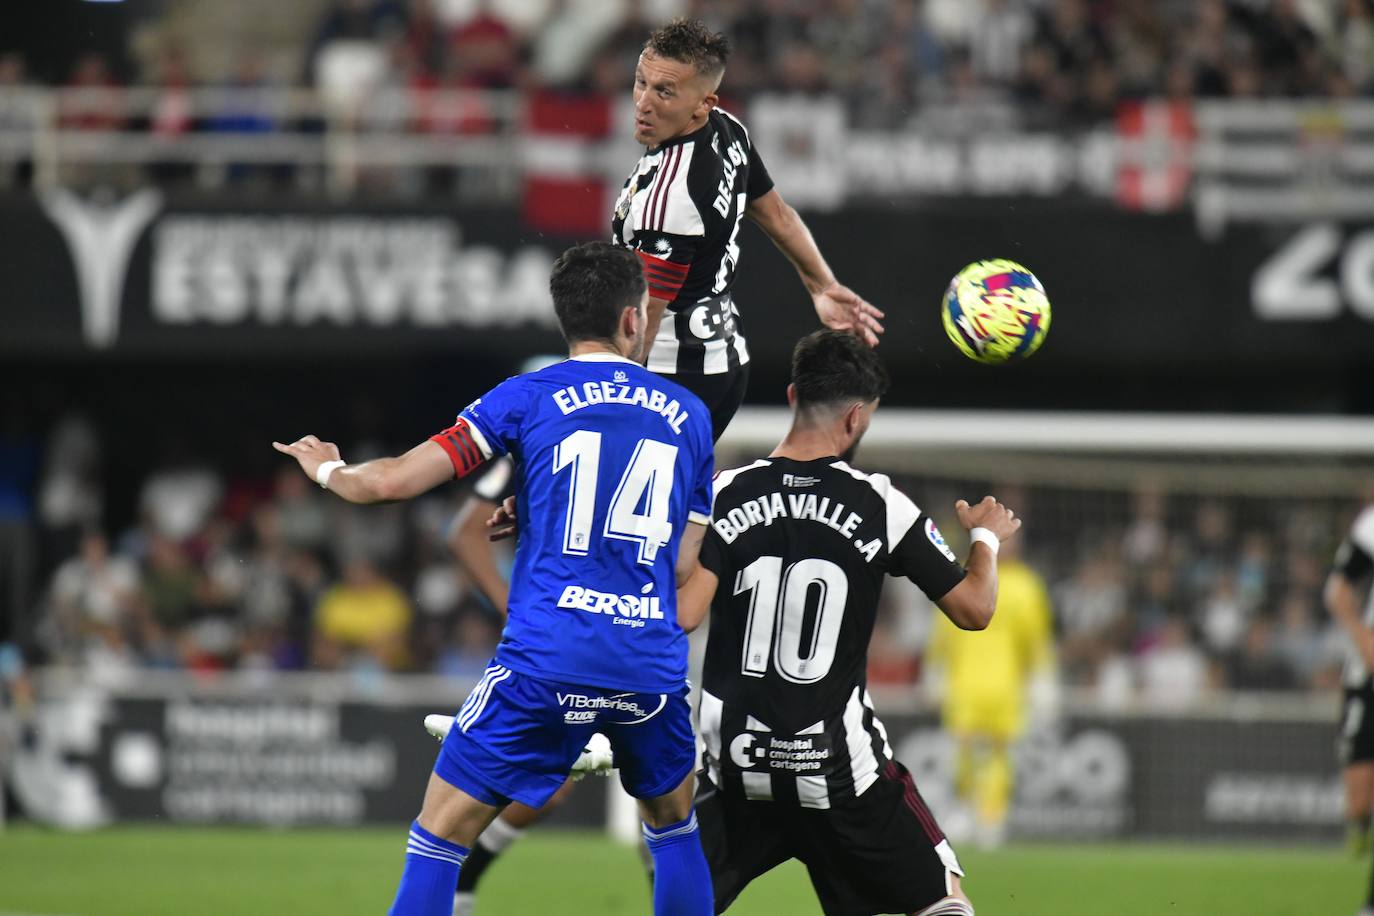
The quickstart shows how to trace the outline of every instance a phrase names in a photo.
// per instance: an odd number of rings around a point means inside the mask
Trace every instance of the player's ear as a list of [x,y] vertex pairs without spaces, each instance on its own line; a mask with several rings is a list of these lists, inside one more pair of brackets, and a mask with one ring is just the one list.
[[862,416],[865,405],[861,402],[856,402],[848,407],[844,414],[844,430],[847,435],[852,436],[861,430]]
[[796,387],[794,383],[789,383],[786,390],[787,401],[790,408],[796,406]]

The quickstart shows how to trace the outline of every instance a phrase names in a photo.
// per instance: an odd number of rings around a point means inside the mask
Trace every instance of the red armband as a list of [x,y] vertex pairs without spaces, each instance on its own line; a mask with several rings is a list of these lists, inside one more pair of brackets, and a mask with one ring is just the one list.
[[671,301],[675,299],[689,272],[689,265],[678,264],[641,251],[636,252],[642,263],[649,292],[652,297]]
[[479,434],[461,416],[453,426],[431,437],[431,441],[437,443],[448,455],[453,465],[456,478],[462,478],[480,466],[489,458],[489,452]]

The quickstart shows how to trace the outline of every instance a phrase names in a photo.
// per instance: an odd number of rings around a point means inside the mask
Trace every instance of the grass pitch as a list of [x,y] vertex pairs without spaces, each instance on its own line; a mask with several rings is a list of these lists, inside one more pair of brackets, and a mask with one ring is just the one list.
[[[74,835],[18,825],[0,834],[0,916],[263,916],[269,914],[344,916],[384,914],[401,867],[405,829],[262,831],[257,829],[125,827]],[[1369,861],[1355,861],[1339,850],[1123,845],[1023,845],[992,853],[963,852],[960,857],[969,875],[965,886],[982,916],[1354,916],[1369,880]],[[480,916],[568,913],[592,916],[641,916],[650,912],[646,883],[634,850],[615,845],[598,834],[544,829],[520,841],[486,876],[479,901]],[[743,916],[820,916],[803,869],[791,862],[756,881],[729,912]]]

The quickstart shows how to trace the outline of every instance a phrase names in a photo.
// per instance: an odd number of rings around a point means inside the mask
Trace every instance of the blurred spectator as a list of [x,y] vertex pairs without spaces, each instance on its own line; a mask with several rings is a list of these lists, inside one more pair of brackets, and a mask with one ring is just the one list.
[[[25,61],[22,54],[12,51],[0,53],[0,132],[19,132],[31,130],[38,121]],[[7,187],[13,184],[21,184],[29,180],[32,169],[32,161],[27,152],[11,151],[0,157],[0,187]]]
[[1032,35],[1032,21],[1022,0],[982,0],[982,9],[979,14],[977,27],[970,30],[969,49],[974,74],[982,81],[997,86],[1008,86],[1014,83],[1019,75],[1023,52]]
[[79,553],[61,564],[54,575],[49,591],[49,617],[44,635],[57,658],[99,672],[138,667],[139,661],[129,641],[136,629],[138,605],[141,595],[139,573],[135,564],[124,558],[111,555],[107,539],[99,531],[90,531],[81,539]]
[[1341,12],[1332,34],[1334,55],[1355,91],[1365,95],[1374,91],[1374,0],[1343,0]]
[[1207,659],[1193,644],[1186,621],[1181,616],[1172,616],[1165,621],[1157,644],[1143,656],[1139,663],[1141,698],[1148,703],[1175,709],[1184,709],[1199,700],[1208,687],[1209,677]]
[[331,534],[330,509],[329,498],[294,468],[282,468],[276,475],[274,483],[274,502],[275,512],[273,541],[278,531],[283,546],[311,550],[320,550],[325,547]]
[[103,495],[99,477],[101,450],[97,432],[88,418],[70,413],[61,418],[49,433],[41,478],[38,487],[38,516],[43,529],[45,559],[68,556],[75,550],[83,532],[99,524],[101,520]]
[[118,130],[123,124],[123,97],[110,71],[108,61],[100,53],[89,53],[82,56],[75,65],[66,88],[73,91],[63,97],[58,117],[60,125],[68,129],[91,130]]
[[[207,467],[194,465],[189,458],[175,459],[167,467],[150,475],[145,482],[139,498],[141,511],[150,528],[149,534],[180,542],[198,534],[208,522],[222,495],[223,485],[220,476]],[[172,445],[173,454],[180,452],[185,446]]]
[[1250,622],[1241,648],[1227,660],[1226,673],[1227,687],[1238,690],[1261,691],[1292,689],[1296,684],[1292,669],[1284,663],[1274,644],[1271,621],[1263,617],[1257,617]]
[[1082,561],[1070,579],[1059,584],[1055,591],[1054,605],[1058,609],[1062,630],[1061,657],[1065,668],[1074,680],[1091,679],[1091,672],[1101,658],[1122,641],[1125,609],[1125,591],[1122,570],[1111,549],[1099,549],[1095,554]]
[[621,0],[557,0],[550,15],[543,23],[533,43],[531,65],[535,79],[542,85],[549,87],[565,87],[575,84],[587,73],[593,56],[616,32],[625,15],[626,3]]
[[459,616],[453,630],[453,637],[444,647],[435,665],[436,672],[453,677],[470,679],[478,677],[490,662],[500,636],[500,630],[490,618],[478,613],[469,612]]
[[451,34],[449,51],[455,76],[454,83],[465,88],[500,89],[513,87],[516,83],[518,61],[518,49],[515,35],[508,23],[492,10],[490,0],[482,0],[475,15],[455,28]]
[[7,399],[0,414],[0,605],[13,609],[13,614],[0,614],[0,640],[15,636],[26,625],[24,609],[30,607],[34,557],[33,523],[34,519],[33,490],[39,467],[39,444],[24,421],[20,406],[15,400]]
[[1277,628],[1274,636],[1275,652],[1292,673],[1296,686],[1319,689],[1334,686],[1339,676],[1339,668],[1342,657],[1341,634],[1318,626],[1314,617],[1312,599],[1299,592],[1288,592],[1280,605]]
[[159,666],[176,667],[188,663],[193,653],[187,638],[187,629],[200,614],[201,574],[184,548],[174,540],[162,534],[153,533],[147,544],[143,577],[143,624],[142,643],[151,663]]
[[412,613],[404,592],[392,582],[383,577],[373,561],[363,556],[355,556],[346,563],[342,581],[325,592],[316,610],[313,660],[316,666],[327,669],[349,668],[399,670],[406,666],[408,657],[406,644]]
[[1234,574],[1228,571],[1217,576],[1211,591],[1198,608],[1197,617],[1207,650],[1219,655],[1224,655],[1237,649],[1249,624],[1249,612],[1242,602],[1238,593]]

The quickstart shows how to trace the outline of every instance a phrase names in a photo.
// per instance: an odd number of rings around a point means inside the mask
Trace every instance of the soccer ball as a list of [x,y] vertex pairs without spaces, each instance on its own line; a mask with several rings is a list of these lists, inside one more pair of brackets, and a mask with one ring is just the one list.
[[979,362],[997,364],[1025,359],[1038,349],[1048,332],[1051,314],[1050,305],[1040,281],[1022,265],[1003,259],[977,261],[964,268],[952,279],[944,298],[942,308],[943,325],[948,336],[962,353]]

